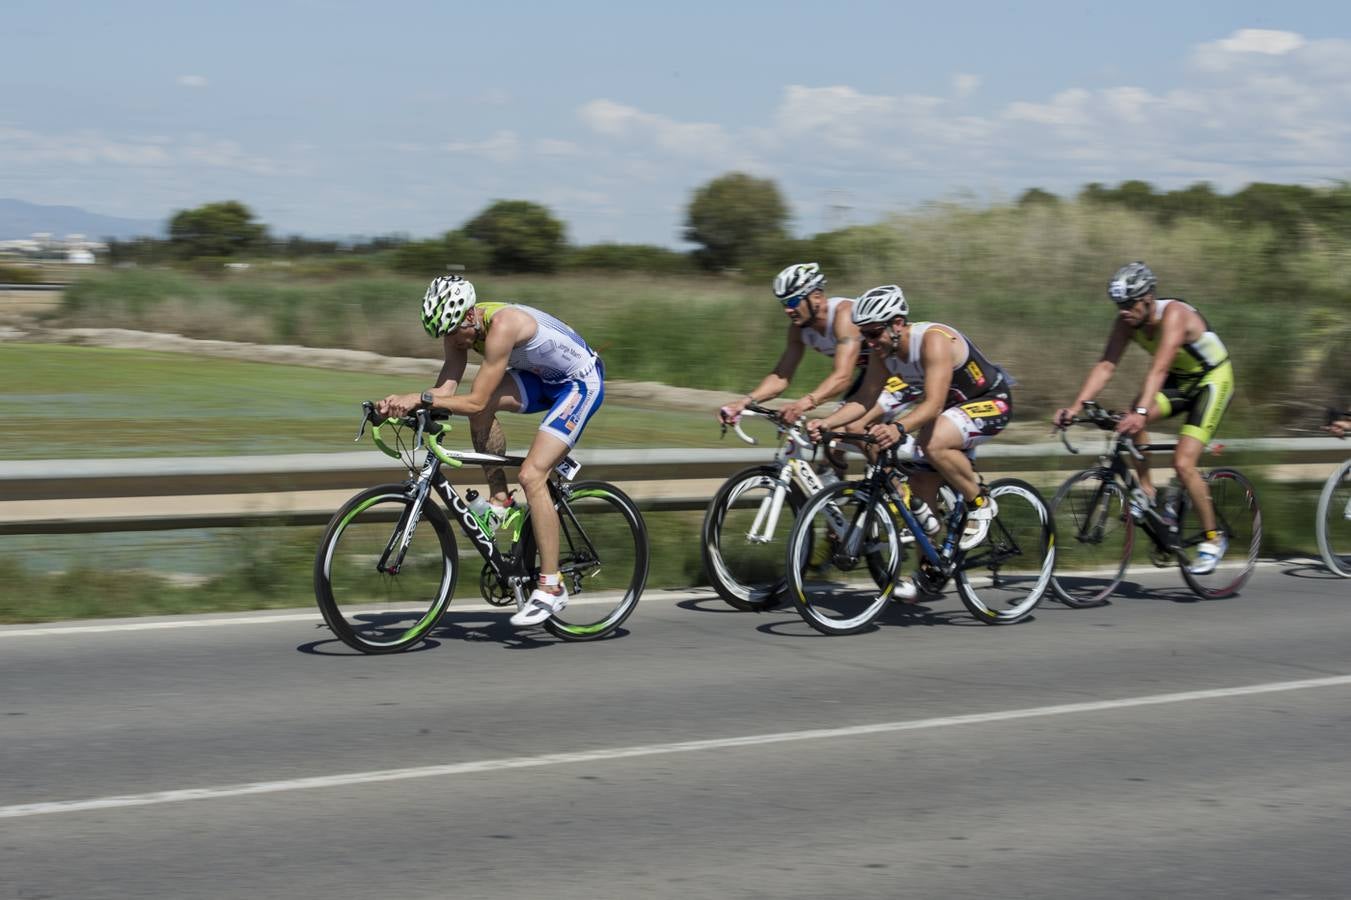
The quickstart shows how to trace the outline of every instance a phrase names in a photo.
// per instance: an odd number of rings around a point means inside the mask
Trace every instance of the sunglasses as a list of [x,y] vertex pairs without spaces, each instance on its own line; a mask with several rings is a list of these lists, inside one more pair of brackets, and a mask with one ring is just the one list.
[[885,332],[888,326],[879,326],[872,328],[861,328],[860,333],[861,337],[866,340],[878,340]]
[[811,292],[795,295],[780,301],[782,305],[785,309],[791,310],[795,309],[808,297]]

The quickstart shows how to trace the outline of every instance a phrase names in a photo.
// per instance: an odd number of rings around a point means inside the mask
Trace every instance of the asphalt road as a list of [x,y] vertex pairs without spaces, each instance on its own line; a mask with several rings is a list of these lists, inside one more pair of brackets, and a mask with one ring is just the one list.
[[360,657],[329,638],[314,611],[0,628],[0,898],[127,898],[716,897],[1343,898],[1351,895],[1351,581],[1333,580],[1309,564],[1267,564],[1239,598],[1194,603],[1174,572],[1139,572],[1128,594],[1103,609],[1069,610],[1047,601],[1032,621],[1003,629],[973,622],[953,597],[923,609],[895,608],[873,632],[847,637],[818,636],[790,611],[737,614],[708,593],[652,592],[617,639],[573,646],[506,627],[506,613],[455,609],[433,643],[398,657]]

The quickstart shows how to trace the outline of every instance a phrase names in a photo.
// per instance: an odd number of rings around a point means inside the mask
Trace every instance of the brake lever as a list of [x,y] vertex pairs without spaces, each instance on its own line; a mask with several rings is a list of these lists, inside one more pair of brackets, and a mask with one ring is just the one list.
[[374,404],[370,401],[363,401],[362,405],[363,411],[363,415],[359,429],[353,441],[358,443],[363,437],[367,425],[371,420],[374,413]]

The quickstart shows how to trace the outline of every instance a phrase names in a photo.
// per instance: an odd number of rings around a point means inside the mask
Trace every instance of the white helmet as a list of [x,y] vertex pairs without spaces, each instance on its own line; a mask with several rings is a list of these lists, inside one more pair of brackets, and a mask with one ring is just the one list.
[[861,295],[853,304],[851,318],[855,325],[878,324],[888,324],[896,317],[909,316],[908,303],[899,285],[889,284],[873,288]]
[[1108,285],[1108,295],[1117,305],[1129,305],[1156,289],[1157,279],[1151,269],[1142,261],[1136,261],[1119,268]]
[[459,275],[437,277],[430,284],[423,298],[421,321],[428,334],[434,337],[444,336],[455,329],[460,323],[469,309],[475,304],[475,290],[472,284]]
[[774,279],[773,288],[774,294],[782,301],[798,296],[803,296],[824,287],[827,282],[825,277],[821,274],[819,265],[813,262],[792,265],[782,270]]

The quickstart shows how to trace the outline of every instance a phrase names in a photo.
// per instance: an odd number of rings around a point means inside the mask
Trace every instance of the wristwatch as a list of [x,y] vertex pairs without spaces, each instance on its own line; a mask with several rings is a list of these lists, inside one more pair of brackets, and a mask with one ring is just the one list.
[[1144,416],[1148,416],[1148,407],[1138,406],[1133,409],[1134,413]]
[[431,390],[425,390],[421,393],[420,398],[422,405],[429,407],[433,406],[434,398]]

